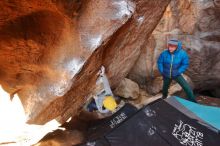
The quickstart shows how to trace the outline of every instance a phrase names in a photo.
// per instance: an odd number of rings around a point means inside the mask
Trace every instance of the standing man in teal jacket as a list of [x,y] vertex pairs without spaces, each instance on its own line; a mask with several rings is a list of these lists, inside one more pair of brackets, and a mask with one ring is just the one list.
[[179,41],[175,39],[171,39],[173,40],[168,41],[168,49],[162,52],[159,57],[157,63],[159,71],[163,77],[163,89],[162,94],[163,92],[163,97],[161,98],[165,99],[168,95],[168,91],[171,81],[174,80],[181,86],[186,93],[189,100],[193,102],[196,102],[195,97],[191,88],[185,79],[183,78],[182,73],[184,73],[188,67],[189,65],[189,58],[187,54],[182,48],[182,43]]

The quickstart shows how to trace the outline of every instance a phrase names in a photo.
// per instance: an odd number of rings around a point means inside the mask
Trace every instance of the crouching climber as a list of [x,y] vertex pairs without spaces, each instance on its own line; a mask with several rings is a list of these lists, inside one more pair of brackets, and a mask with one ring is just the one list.
[[94,96],[92,100],[88,106],[87,107],[87,108],[89,112],[98,111],[101,113],[105,113],[114,112],[116,110],[117,106],[116,100],[113,98],[115,97],[113,97],[109,95],[110,96],[104,96],[102,97],[98,96]]
[[182,73],[184,73],[188,67],[189,65],[189,58],[186,52],[182,49],[182,42],[175,39],[171,39],[173,40],[168,41],[168,49],[162,52],[159,57],[157,63],[159,71],[163,77],[163,85],[162,94],[163,94],[162,98],[165,99],[168,95],[168,90],[172,80],[175,80],[183,89],[187,95],[188,99],[193,102],[196,102],[195,97],[191,88],[185,79],[183,78]]
[[99,74],[100,81],[101,81],[104,87],[104,89],[100,91],[100,92],[93,96],[93,98],[89,104],[88,103],[87,110],[91,112],[96,111],[100,111],[98,112],[105,114],[103,113],[107,113],[114,112],[116,110],[117,106],[116,100],[113,94],[111,89],[106,75],[105,74],[105,69],[102,65],[102,67]]

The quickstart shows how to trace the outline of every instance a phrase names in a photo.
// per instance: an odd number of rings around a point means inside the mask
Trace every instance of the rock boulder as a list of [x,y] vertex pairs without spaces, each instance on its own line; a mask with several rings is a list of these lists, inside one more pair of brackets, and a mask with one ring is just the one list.
[[110,0],[106,1],[100,0],[79,1],[51,0],[46,1],[42,0],[35,1],[33,0],[12,0],[10,1],[0,1],[0,79],[0,83],[5,90],[12,95],[17,94],[21,100],[29,123],[43,124],[52,119],[57,118],[61,123],[65,121],[70,117],[78,114],[80,109],[86,101],[88,95],[93,90],[97,76],[97,72],[102,64],[106,67],[108,77],[113,88],[117,86],[121,79],[125,77],[137,59],[141,49],[161,18],[164,11],[170,0],[156,0],[152,1],[140,0]]

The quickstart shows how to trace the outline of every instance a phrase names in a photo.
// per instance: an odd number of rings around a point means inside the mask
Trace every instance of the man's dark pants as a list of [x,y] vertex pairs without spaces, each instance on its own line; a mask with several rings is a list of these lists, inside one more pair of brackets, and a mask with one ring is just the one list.
[[175,80],[183,89],[187,95],[188,99],[193,102],[196,102],[195,97],[192,90],[190,86],[187,82],[183,77],[182,75],[181,75],[177,77],[173,79],[172,79],[165,77],[163,77],[163,89],[162,94],[163,92],[163,97],[165,97],[166,98],[168,94],[168,90],[172,80]]

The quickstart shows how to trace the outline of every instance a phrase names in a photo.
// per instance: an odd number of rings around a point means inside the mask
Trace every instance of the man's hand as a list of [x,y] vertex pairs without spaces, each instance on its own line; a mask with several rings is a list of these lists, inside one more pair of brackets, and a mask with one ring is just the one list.
[[102,76],[105,74],[105,67],[103,66],[101,66],[101,68],[99,72],[99,75]]

